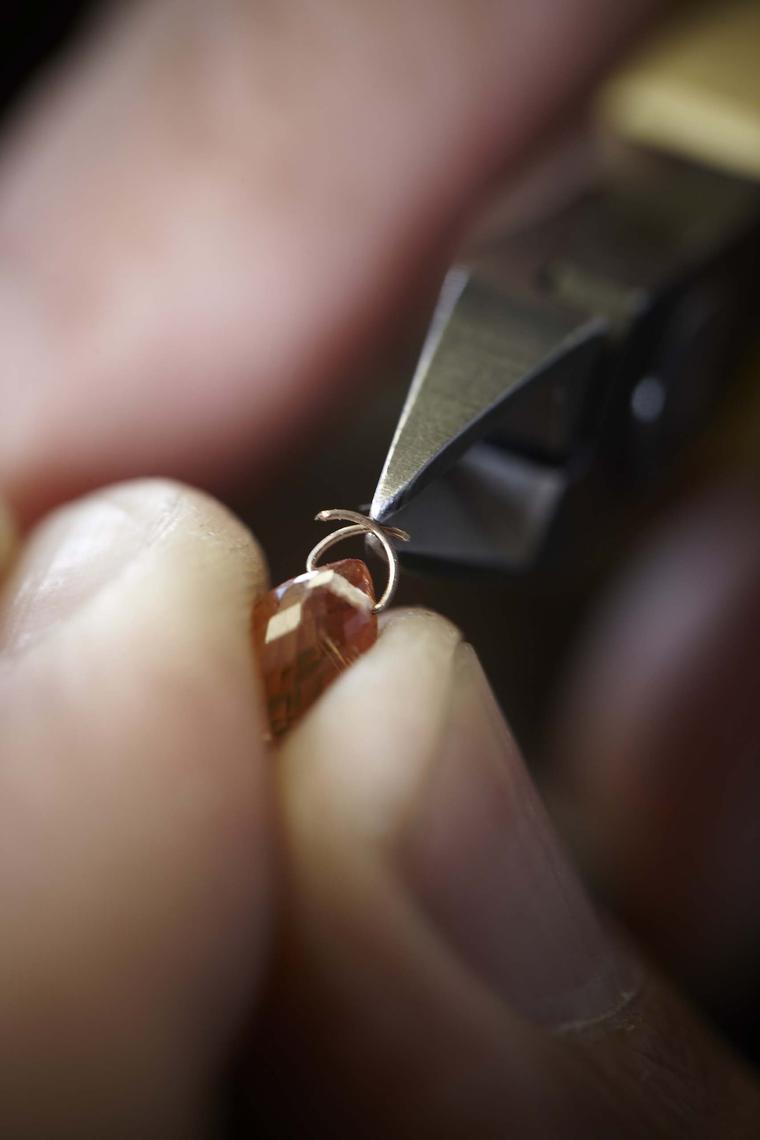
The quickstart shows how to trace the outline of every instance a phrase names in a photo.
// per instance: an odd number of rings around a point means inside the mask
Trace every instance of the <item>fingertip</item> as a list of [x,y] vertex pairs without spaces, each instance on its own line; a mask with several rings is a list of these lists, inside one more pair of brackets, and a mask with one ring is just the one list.
[[[299,860],[343,890],[350,879],[345,864],[382,866],[393,878],[396,893],[413,907],[419,922],[433,921],[444,946],[491,986],[510,1006],[533,1019],[556,1024],[593,1019],[618,1006],[637,984],[634,970],[606,937],[580,884],[560,846],[474,652],[447,620],[422,611],[406,611],[391,617],[377,645],[345,674],[285,744],[282,759],[289,821]],[[373,905],[366,890],[349,904],[358,909]]]
[[309,804],[316,796],[338,826],[378,837],[396,825],[396,814],[414,783],[422,778],[425,763],[432,753],[444,718],[456,648],[462,635],[449,621],[426,610],[408,609],[390,612],[383,622],[380,636],[375,646],[339,678],[287,739],[282,750],[280,772],[293,806],[304,805],[307,824],[310,814]]
[[18,1029],[0,1048],[0,1129],[24,1115],[27,1090],[36,1089],[40,1135],[61,1129],[70,1135],[150,1135],[153,1120],[168,1121],[164,1134],[185,1134],[185,1113],[201,1114],[219,1052],[228,1046],[258,989],[270,935],[272,882],[271,789],[250,639],[250,605],[265,576],[264,560],[246,529],[217,502],[180,484],[152,480],[114,486],[62,509],[40,527],[14,568],[5,601],[6,627],[14,646],[4,654],[0,700],[4,786],[0,826],[7,858],[0,875],[5,934],[0,951],[0,972],[19,984],[0,989],[2,1020]]
[[[266,563],[251,533],[220,504],[202,492],[170,480],[146,479],[112,485],[63,506],[37,524],[23,547],[7,586],[0,614],[0,644],[6,651],[24,649],[78,613],[131,568],[140,573],[138,563],[153,561],[156,568],[165,571],[157,581],[165,581],[168,573],[174,573],[176,589],[205,573],[229,576],[229,593],[224,596],[225,603],[238,593],[252,597],[265,587]],[[191,616],[200,622],[206,615],[219,616],[225,609],[201,607]]]
[[[279,766],[285,859],[285,917],[273,1033],[265,1044],[281,1056],[306,1119],[345,1122],[348,1136],[369,1118],[369,1135],[502,1135],[505,1127],[521,1135],[609,1133],[695,1125],[707,1115],[732,1136],[734,1121],[757,1105],[757,1094],[732,1063],[651,977],[633,952],[599,918],[554,832],[472,650],[444,620],[413,610],[390,618],[380,641],[336,682],[283,744]],[[704,1092],[705,1072],[715,1083],[714,1095]],[[403,1096],[388,1097],[387,1088],[403,1088]]]

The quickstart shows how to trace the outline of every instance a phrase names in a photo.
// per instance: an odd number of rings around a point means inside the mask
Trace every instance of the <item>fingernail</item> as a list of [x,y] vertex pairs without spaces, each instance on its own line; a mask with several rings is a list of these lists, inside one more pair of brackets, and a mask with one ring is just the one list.
[[32,645],[67,618],[117,576],[163,529],[172,515],[178,496],[177,490],[169,483],[147,482],[109,489],[62,508],[36,529],[15,566],[7,587],[0,616],[0,644],[4,650],[22,650]]
[[620,1011],[638,987],[638,969],[601,926],[577,876],[567,860],[473,652],[450,625],[434,615],[411,611],[392,615],[376,646],[344,673],[286,740],[279,765],[306,820],[319,818],[318,835],[350,833],[356,857],[370,850],[390,859],[401,886],[448,945],[518,1013],[559,1029],[577,1028]]
[[636,969],[602,927],[577,876],[566,857],[505,724],[472,648],[461,644],[453,658],[450,689],[436,751],[420,784],[401,839],[401,859],[405,877],[423,908],[459,954],[522,1016],[555,1026],[575,1026],[604,1017],[624,1005],[636,987]]

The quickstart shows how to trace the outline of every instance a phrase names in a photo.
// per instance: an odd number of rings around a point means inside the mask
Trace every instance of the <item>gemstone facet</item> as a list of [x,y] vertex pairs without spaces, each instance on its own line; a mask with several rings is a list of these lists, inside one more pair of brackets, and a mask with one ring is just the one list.
[[359,559],[344,559],[303,574],[278,586],[258,601],[253,610],[253,639],[261,673],[271,733],[274,738],[281,736],[314,702],[342,671],[374,644],[377,636],[377,619],[372,609],[375,600],[372,580],[367,566]]

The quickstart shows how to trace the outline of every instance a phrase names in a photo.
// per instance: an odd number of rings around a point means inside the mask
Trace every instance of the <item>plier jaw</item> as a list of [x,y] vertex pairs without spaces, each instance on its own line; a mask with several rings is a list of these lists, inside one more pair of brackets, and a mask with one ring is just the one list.
[[704,423],[725,385],[751,319],[749,286],[760,248],[760,193],[754,184],[669,157],[636,151],[608,169],[600,184],[539,225],[502,239],[476,260],[449,272],[372,502],[371,517],[403,526],[413,536],[403,556],[439,569],[457,568],[519,574],[558,554],[558,545],[583,541],[567,517],[595,527],[665,468],[681,442]]

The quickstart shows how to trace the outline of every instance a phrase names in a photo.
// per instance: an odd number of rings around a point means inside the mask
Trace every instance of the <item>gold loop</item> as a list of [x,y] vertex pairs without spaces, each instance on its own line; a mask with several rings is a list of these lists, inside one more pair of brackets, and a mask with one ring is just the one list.
[[321,510],[316,516],[316,521],[328,521],[335,520],[352,522],[350,526],[339,529],[318,542],[307,557],[306,568],[309,573],[315,570],[322,555],[336,543],[362,534],[373,535],[381,545],[388,567],[388,581],[385,591],[372,608],[372,612],[376,614],[382,611],[390,604],[398,585],[399,567],[397,554],[390,541],[391,537],[405,542],[410,538],[407,533],[397,528],[385,527],[371,519],[355,511],[337,509]]

